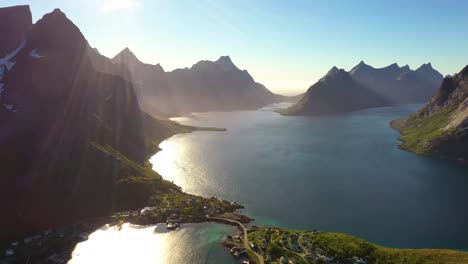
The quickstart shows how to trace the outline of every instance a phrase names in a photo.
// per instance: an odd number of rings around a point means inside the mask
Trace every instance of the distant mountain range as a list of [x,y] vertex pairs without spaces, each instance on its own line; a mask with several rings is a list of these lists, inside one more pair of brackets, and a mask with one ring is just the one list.
[[257,83],[247,71],[238,69],[234,64],[229,56],[222,56],[216,61],[200,61],[190,68],[178,69],[171,72],[165,72],[161,66],[142,63],[127,47],[112,59],[106,58],[90,48],[89,50],[95,66],[100,71],[119,75],[135,84],[136,92],[143,110],[157,116],[163,115],[170,116],[193,112],[214,111],[227,111],[249,109],[257,109],[269,104],[284,101],[288,97],[274,94],[261,84]]
[[432,98],[428,104],[416,113],[406,118],[392,122],[392,127],[398,130],[402,133],[401,139],[403,143],[400,147],[420,154],[449,159],[468,161],[468,65],[463,70],[451,77],[445,78],[440,88]]
[[427,102],[443,80],[443,76],[432,68],[431,64],[425,64],[416,70],[411,70],[408,66],[400,67],[396,64],[377,69],[370,66],[361,61],[361,62],[348,72],[334,67],[320,80],[316,84],[312,85],[297,104],[281,112],[286,115],[311,115],[330,114],[348,112],[366,108],[392,105],[393,104],[403,104]]
[[[129,177],[146,177],[150,175],[163,186],[172,186],[150,169],[144,168],[149,154],[154,152],[161,140],[177,132],[187,132],[191,129],[167,120],[154,119],[140,110],[133,84],[119,76],[96,71],[89,55],[89,45],[79,29],[58,9],[40,19],[33,26],[29,7],[0,8],[0,20],[8,18],[8,27],[3,23],[0,28],[1,46],[5,54],[0,60],[0,189],[1,211],[6,213],[0,219],[1,240],[13,235],[49,227],[87,217],[107,214],[120,206],[114,199],[116,182]],[[3,36],[13,36],[5,42]]]
[[326,75],[315,84],[311,86],[298,103],[282,112],[287,115],[314,115],[325,114],[340,113],[358,110],[364,108],[374,107],[391,104],[389,100],[361,84],[352,78],[349,73],[341,69],[333,67]]
[[433,69],[430,63],[424,64],[416,70],[411,70],[408,65],[400,68],[396,63],[383,68],[373,68],[362,61],[352,69],[349,73],[353,79],[366,86],[382,96],[396,104],[423,103],[429,101],[432,96],[439,87],[443,79],[443,75]]

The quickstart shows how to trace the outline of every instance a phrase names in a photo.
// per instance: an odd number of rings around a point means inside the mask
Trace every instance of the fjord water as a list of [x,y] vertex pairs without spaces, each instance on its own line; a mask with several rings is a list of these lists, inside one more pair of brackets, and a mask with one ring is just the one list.
[[177,135],[163,142],[160,146],[162,150],[152,157],[153,168],[165,178],[181,186],[185,192],[207,196],[215,196],[229,200],[234,200],[246,206],[244,212],[255,218],[257,224],[341,232],[352,234],[382,245],[394,247],[468,249],[468,168],[460,164],[423,157],[397,149],[399,133],[389,128],[389,121],[409,115],[422,105],[399,106],[369,109],[342,115],[315,117],[285,117],[270,111],[250,111],[203,113],[175,119],[181,123],[202,126],[227,128],[226,132],[198,132]]
[[165,225],[149,226],[135,226],[128,224],[124,224],[121,228],[105,226],[91,234],[87,241],[77,244],[74,250],[69,264],[100,263],[128,264],[126,263],[153,264],[159,263],[170,264],[193,263],[239,263],[232,258],[228,250],[222,248],[219,242],[221,239],[234,232],[233,228],[224,225],[208,223],[202,224],[194,224],[182,225],[181,229],[171,232],[167,231]]

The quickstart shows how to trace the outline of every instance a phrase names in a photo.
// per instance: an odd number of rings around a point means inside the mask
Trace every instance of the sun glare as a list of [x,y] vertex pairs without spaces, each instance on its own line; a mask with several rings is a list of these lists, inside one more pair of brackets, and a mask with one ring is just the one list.
[[142,2],[139,0],[104,0],[103,2],[102,0],[100,11],[103,12],[108,12],[113,10],[122,9],[134,8],[142,5]]

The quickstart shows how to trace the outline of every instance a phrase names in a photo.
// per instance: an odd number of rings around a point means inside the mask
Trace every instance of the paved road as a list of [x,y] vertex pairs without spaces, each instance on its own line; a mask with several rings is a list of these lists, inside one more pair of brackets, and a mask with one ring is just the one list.
[[251,249],[249,243],[247,234],[247,230],[243,224],[235,220],[230,219],[221,217],[208,217],[206,218],[211,219],[225,221],[235,224],[241,228],[244,236],[243,243],[244,243],[244,247],[251,253],[256,256],[257,260],[258,260],[258,264],[264,264],[264,261],[263,256],[260,255]]

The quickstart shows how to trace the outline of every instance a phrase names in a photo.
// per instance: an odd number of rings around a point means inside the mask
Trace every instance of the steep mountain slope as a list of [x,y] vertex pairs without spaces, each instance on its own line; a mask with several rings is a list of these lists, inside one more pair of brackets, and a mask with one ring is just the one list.
[[3,62],[11,67],[2,66],[0,105],[0,160],[1,164],[0,183],[0,199],[4,201],[0,209],[9,215],[0,219],[1,238],[58,225],[86,217],[106,214],[120,206],[114,199],[115,183],[130,176],[150,177],[166,188],[179,188],[163,181],[156,173],[143,168],[148,155],[157,147],[158,140],[176,132],[186,132],[190,129],[169,121],[157,120],[141,112],[131,83],[118,76],[96,71],[89,56],[89,45],[80,30],[58,9],[40,19],[27,33],[22,45]]
[[445,78],[440,88],[427,105],[416,113],[406,118],[392,122],[392,126],[403,134],[400,139],[404,142],[400,147],[420,154],[433,156],[441,158],[455,159],[464,161],[468,161],[468,65],[459,73],[451,77]]
[[17,48],[24,39],[25,36],[32,26],[32,18],[31,13],[28,6],[16,6],[12,7],[0,8],[0,34],[1,38],[0,45],[0,57],[3,57],[9,53]]
[[[126,47],[110,61],[103,63],[102,57],[93,54],[94,60],[96,69],[101,71],[120,75],[134,84],[142,109],[153,115],[178,115],[191,112],[210,111],[224,111],[260,108],[268,104],[282,101],[287,98],[272,93],[262,85],[255,82],[248,72],[240,70],[234,65],[229,57],[225,56],[216,61],[201,61],[189,68],[175,70],[171,72],[167,72],[159,65],[144,64]],[[116,65],[124,65],[128,68],[129,76],[122,72],[120,67],[116,69]]]
[[155,116],[169,116],[177,113],[176,109],[172,104],[171,95],[171,91],[168,83],[168,79],[164,70],[159,64],[156,65],[146,64],[142,62],[127,48],[126,48],[109,61],[114,65],[118,65],[118,67],[124,67],[128,69],[128,77],[124,77],[133,83],[141,106],[143,110]]
[[430,63],[423,65],[415,71],[410,69],[409,66],[399,67],[396,63],[383,68],[373,68],[362,61],[349,72],[352,78],[379,94],[390,100],[394,103],[399,104],[427,102],[441,84],[443,77],[440,73],[433,69]]
[[311,115],[330,114],[348,112],[371,107],[389,105],[391,102],[364,86],[355,81],[345,70],[333,67],[326,75],[315,84],[311,86],[299,102],[295,105],[287,109],[279,112],[285,115]]
[[[93,66],[96,70],[101,72],[119,76],[128,81],[132,80],[131,79],[130,71],[126,65],[116,64],[112,63],[112,61],[108,58],[99,53],[99,51],[95,48],[93,48],[88,45],[87,49],[87,53],[91,62]],[[132,85],[135,86],[135,84]]]

